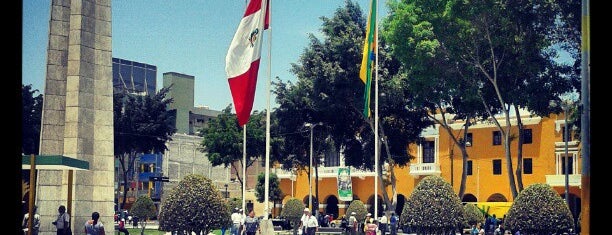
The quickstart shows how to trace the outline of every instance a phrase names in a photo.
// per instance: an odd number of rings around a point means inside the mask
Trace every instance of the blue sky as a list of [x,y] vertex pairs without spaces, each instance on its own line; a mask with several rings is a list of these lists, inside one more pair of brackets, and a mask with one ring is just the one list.
[[[230,43],[245,9],[246,4],[244,0],[182,0],[178,1],[156,0],[113,0],[112,5],[112,43],[113,57],[145,63],[157,66],[158,90],[162,85],[163,72],[176,72],[195,76],[195,105],[204,105],[216,110],[224,109],[232,100],[225,72],[225,59]],[[271,2],[271,36],[272,40],[271,53],[271,64],[268,58],[269,32],[264,35],[262,57],[254,106],[254,110],[267,109],[267,80],[270,74],[273,79],[277,76],[284,80],[295,80],[295,76],[289,71],[291,64],[296,62],[308,44],[307,33],[321,35],[320,30],[322,21],[318,18],[324,16],[331,17],[337,8],[344,6],[344,0],[288,0]],[[50,0],[24,0],[23,5],[22,84],[32,84],[35,89],[44,91],[44,83],[50,8]],[[361,8],[365,16],[369,8],[369,0],[354,0]],[[385,1],[379,1],[379,22],[386,13]],[[272,97],[272,108],[277,107]]]

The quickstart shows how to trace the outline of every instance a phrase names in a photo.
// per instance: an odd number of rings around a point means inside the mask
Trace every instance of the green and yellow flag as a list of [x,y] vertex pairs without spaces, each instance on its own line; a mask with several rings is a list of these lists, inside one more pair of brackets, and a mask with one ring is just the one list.
[[372,63],[375,59],[375,52],[377,45],[377,41],[376,6],[376,0],[372,0],[370,10],[368,17],[366,28],[366,37],[364,41],[362,60],[360,68],[360,77],[361,81],[365,84],[364,99],[364,109],[363,113],[366,118],[370,118],[370,97],[372,68],[374,64]]

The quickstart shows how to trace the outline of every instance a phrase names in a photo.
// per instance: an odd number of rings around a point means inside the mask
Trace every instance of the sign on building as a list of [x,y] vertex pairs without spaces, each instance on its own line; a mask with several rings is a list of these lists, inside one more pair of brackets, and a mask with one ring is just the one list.
[[346,201],[351,201],[353,200],[352,187],[352,183],[350,173],[350,168],[338,168],[338,178],[337,176],[338,190],[339,200]]

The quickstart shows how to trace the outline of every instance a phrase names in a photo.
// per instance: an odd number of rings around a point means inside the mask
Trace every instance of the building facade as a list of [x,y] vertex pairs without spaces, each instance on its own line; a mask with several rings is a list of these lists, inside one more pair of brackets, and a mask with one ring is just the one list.
[[[525,187],[535,183],[547,183],[563,197],[565,196],[565,170],[564,165],[567,158],[568,165],[570,209],[576,220],[580,212],[581,178],[580,142],[570,135],[566,138],[564,134],[565,122],[562,116],[538,117],[522,112],[521,120],[524,127],[522,153],[523,160],[522,171],[522,182]],[[505,153],[501,134],[490,120],[471,124],[468,130],[466,143],[468,152],[466,189],[462,201],[467,202],[512,202],[514,199],[510,190]],[[405,201],[423,177],[430,175],[439,175],[451,184],[457,194],[459,191],[463,167],[461,151],[451,139],[447,131],[438,126],[434,126],[423,131],[419,142],[408,146],[408,151],[415,157],[407,167],[393,167],[397,180],[397,204],[394,212],[400,215]],[[343,168],[341,159],[339,166],[319,166],[319,212],[332,213],[337,217],[343,215],[350,201],[339,201],[338,186],[338,169]],[[292,197],[302,199],[306,206],[309,198],[308,177],[304,171],[293,172],[274,169],[281,180],[281,187],[285,195],[284,201]],[[353,200],[361,200],[367,207],[370,212],[374,214],[374,172],[361,171],[351,168]],[[512,169],[516,172],[517,164],[518,140],[511,141]],[[461,121],[456,121],[450,125],[455,136],[459,136],[465,123]],[[511,116],[511,136],[518,136],[517,118]],[[379,189],[378,198],[378,211],[379,217],[384,209],[382,193]],[[392,195],[391,187],[378,182],[379,187],[384,187],[388,194]],[[568,154],[566,159],[565,150],[565,139],[568,144]]]
[[154,65],[117,58],[112,58],[113,84],[113,93],[125,92],[134,94],[151,95],[155,94],[157,86],[156,83],[157,79],[157,67]]

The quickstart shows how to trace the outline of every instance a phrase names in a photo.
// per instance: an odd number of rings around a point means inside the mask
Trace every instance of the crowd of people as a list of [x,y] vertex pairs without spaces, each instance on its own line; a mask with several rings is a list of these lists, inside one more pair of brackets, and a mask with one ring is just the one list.
[[[58,208],[58,212],[57,216],[55,220],[51,222],[56,229],[56,235],[72,235],[72,229],[71,218],[64,205],[60,205]],[[26,213],[23,218],[22,226],[24,234],[38,235],[41,223],[40,216],[37,212],[37,206],[33,205],[32,211],[34,215],[32,219],[30,219],[30,213]],[[87,235],[104,235],[105,233],[103,223],[99,221],[100,215],[98,212],[93,212],[90,220],[87,220],[81,229]],[[29,232],[30,228],[33,231]],[[29,224],[31,220],[32,225]]]

